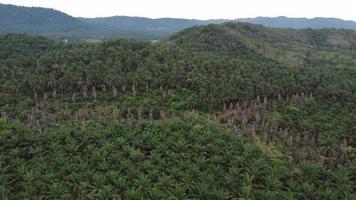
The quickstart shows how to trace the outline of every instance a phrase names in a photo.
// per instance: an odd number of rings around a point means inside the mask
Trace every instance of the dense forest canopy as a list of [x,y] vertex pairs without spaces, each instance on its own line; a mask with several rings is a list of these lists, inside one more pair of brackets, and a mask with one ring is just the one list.
[[163,41],[155,43],[121,39],[96,44],[82,43],[77,44],[63,43],[43,37],[23,34],[11,34],[0,37],[0,109],[2,116],[0,122],[0,190],[4,199],[44,198],[77,199],[230,199],[238,198],[259,199],[356,199],[355,187],[356,175],[356,32],[336,29],[302,30],[271,28],[243,23],[226,23],[221,25],[198,26],[184,30]]

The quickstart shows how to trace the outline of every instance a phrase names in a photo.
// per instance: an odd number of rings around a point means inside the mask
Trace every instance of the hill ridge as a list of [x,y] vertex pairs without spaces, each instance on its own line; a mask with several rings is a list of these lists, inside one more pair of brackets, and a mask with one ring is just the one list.
[[[50,8],[33,7],[17,6],[9,4],[0,4],[0,34],[15,33],[30,33],[63,38],[69,38],[73,40],[77,40],[83,38],[89,38],[104,39],[117,37],[128,38],[132,38],[144,40],[154,40],[168,37],[177,32],[193,26],[212,24],[219,24],[236,20],[218,19],[205,20],[191,19],[169,18],[170,17],[156,19],[136,16],[135,17],[125,16],[100,17],[94,18],[80,18],[73,17],[63,12]],[[261,17],[254,18],[238,19],[235,21],[245,22],[265,25],[263,26],[290,28],[325,28],[330,27],[356,29],[356,22],[349,21],[333,18],[317,18],[311,19],[295,18],[279,17],[275,18]],[[321,20],[318,25],[312,26],[313,20]],[[328,24],[328,20],[333,22]],[[297,21],[294,23],[290,22]]]

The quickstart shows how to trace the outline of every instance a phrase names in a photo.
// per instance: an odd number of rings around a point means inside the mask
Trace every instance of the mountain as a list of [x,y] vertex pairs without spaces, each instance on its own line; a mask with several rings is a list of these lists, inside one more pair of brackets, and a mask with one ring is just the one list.
[[98,18],[79,18],[83,21],[89,24],[96,26],[105,26],[110,28],[113,30],[119,30],[123,32],[128,32],[139,33],[148,35],[152,35],[160,37],[165,37],[189,27],[200,25],[204,25],[214,23],[222,23],[227,20],[203,20],[185,19],[165,18],[155,19],[139,17],[117,16],[112,17]]
[[305,18],[289,18],[282,16],[280,17],[265,17],[249,18],[239,19],[236,21],[251,23],[256,24],[260,24],[265,26],[281,28],[293,28],[298,29],[311,28],[316,29],[327,28],[350,29],[356,30],[356,22],[354,21],[345,20],[334,18],[319,18],[321,17],[309,19]]
[[[155,40],[169,37],[173,34],[187,28],[200,25],[215,24],[219,24],[230,21],[225,19],[209,20],[183,19],[167,18],[155,19],[139,17],[118,16],[95,18],[76,18],[59,11],[53,9],[32,7],[25,7],[10,5],[0,4],[0,34],[15,33],[28,33],[37,34],[61,38],[67,38],[71,40],[121,38],[133,38],[143,40]],[[273,18],[260,17],[256,18],[237,19],[237,21],[263,25],[272,27],[293,28],[333,28],[356,29],[356,22],[330,18],[316,18],[312,19],[279,17]]]
[[88,28],[88,26],[80,20],[61,12],[56,10],[50,9],[31,7],[24,7],[9,5],[0,4],[0,33],[20,33],[24,32],[38,34],[55,34],[59,33],[61,34],[66,33],[68,34],[82,31],[84,29]]
[[59,37],[80,38],[101,38],[124,37],[129,38],[144,39],[148,40],[153,39],[159,39],[186,28],[198,25],[213,23],[220,23],[226,20],[200,20],[178,19],[167,18],[159,19],[154,19],[138,17],[133,17],[119,16],[103,18],[75,18],[59,11],[52,9],[32,7],[25,7],[10,5],[0,4],[0,33],[4,34],[9,33],[29,33],[46,35]]

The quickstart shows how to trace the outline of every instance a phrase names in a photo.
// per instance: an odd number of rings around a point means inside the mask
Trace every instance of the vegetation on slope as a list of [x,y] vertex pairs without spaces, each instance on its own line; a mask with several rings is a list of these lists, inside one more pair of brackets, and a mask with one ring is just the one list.
[[[1,191],[4,198],[15,199],[32,198],[89,199],[231,199],[236,198],[261,199],[355,199],[356,93],[356,76],[355,56],[352,39],[347,40],[351,46],[330,45],[326,40],[307,36],[311,30],[295,30],[273,29],[247,24],[226,24],[219,26],[212,25],[188,29],[161,43],[147,43],[130,40],[118,40],[97,44],[61,44],[44,38],[24,35],[9,35],[1,38],[0,55],[0,108],[2,115],[0,130]],[[345,31],[317,30],[311,35],[325,34],[327,38],[332,37],[344,38]],[[286,52],[289,56],[282,57],[266,49]],[[310,55],[324,55],[315,60]],[[344,58],[335,59],[334,55],[339,55]],[[309,51],[309,57],[296,55],[303,55]]]

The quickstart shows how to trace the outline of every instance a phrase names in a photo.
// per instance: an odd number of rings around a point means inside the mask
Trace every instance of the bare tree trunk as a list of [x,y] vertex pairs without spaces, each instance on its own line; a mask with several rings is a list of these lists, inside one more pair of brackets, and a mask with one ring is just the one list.
[[142,121],[142,110],[140,107],[137,111],[137,115],[138,123],[140,124]]
[[136,97],[136,88],[135,84],[132,84],[132,92],[134,97]]
[[112,89],[113,89],[113,95],[115,99],[117,96],[117,89],[114,85]]
[[73,92],[72,97],[71,99],[74,104],[76,101],[76,94],[77,93]]
[[82,132],[86,131],[86,125],[84,120],[83,118],[81,125],[81,131],[84,131]]
[[152,124],[153,118],[153,109],[151,108],[149,112],[149,119]]
[[56,100],[57,94],[57,93],[56,89],[54,89],[52,94],[53,100]]
[[288,166],[291,167],[293,163],[293,158],[290,154],[288,157]]
[[92,89],[94,101],[96,101],[97,97],[96,89],[94,85],[92,88]]
[[85,87],[83,87],[83,98],[86,99],[87,97],[87,88]]

